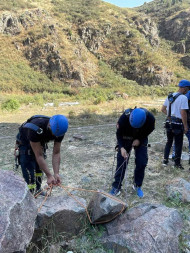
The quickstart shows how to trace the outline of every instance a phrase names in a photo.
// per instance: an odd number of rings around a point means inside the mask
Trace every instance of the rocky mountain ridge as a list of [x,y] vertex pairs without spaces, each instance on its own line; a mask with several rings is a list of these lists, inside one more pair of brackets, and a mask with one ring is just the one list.
[[[52,1],[46,5],[42,3],[43,8],[35,8],[35,6],[25,10],[19,8],[15,11],[11,8],[8,10],[0,12],[0,37],[2,41],[9,37],[15,49],[15,54],[19,51],[24,59],[26,59],[31,69],[44,74],[53,82],[58,81],[61,86],[78,87],[91,87],[95,85],[102,85],[100,80],[104,79],[100,73],[99,61],[102,61],[109,67],[111,72],[114,72],[129,80],[133,80],[140,85],[155,85],[164,86],[175,82],[184,75],[188,80],[188,70],[190,67],[190,38],[190,20],[189,9],[182,10],[165,18],[155,18],[149,14],[142,10],[131,10],[118,8],[98,0],[92,2],[87,0],[83,1],[80,0],[80,7],[72,1],[60,0],[58,1]],[[105,86],[106,80],[103,81]],[[67,13],[71,10],[71,14]],[[111,86],[107,83],[107,87]],[[152,2],[158,2],[158,0]]]

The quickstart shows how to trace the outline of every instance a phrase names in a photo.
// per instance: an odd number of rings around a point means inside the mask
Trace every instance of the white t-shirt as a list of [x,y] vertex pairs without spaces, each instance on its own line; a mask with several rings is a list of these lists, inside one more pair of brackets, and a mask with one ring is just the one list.
[[[171,105],[171,116],[174,116],[178,118],[182,119],[181,114],[181,109],[189,109],[188,102],[188,100],[186,96],[184,95],[179,95],[176,99]],[[164,106],[166,106],[167,114],[168,116],[169,110],[169,104],[168,97],[167,97],[164,103]],[[174,96],[178,93],[176,92],[172,94],[174,95],[172,96]]]

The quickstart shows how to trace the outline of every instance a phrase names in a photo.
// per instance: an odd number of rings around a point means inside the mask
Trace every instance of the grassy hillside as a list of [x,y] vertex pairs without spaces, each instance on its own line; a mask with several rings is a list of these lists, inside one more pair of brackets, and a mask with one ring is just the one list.
[[[170,1],[158,0],[145,4],[139,9],[123,9],[99,0],[51,0],[32,1],[26,0],[5,1],[0,0],[0,48],[1,52],[0,57],[0,92],[16,94],[16,99],[22,104],[24,99],[18,93],[45,93],[41,95],[42,100],[48,96],[48,100],[53,100],[56,96],[63,98],[69,96],[71,100],[75,98],[84,100],[88,99],[95,103],[99,103],[117,98],[117,93],[126,93],[130,96],[153,95],[164,95],[171,91],[180,79],[190,79],[190,73],[179,61],[180,55],[172,51],[172,43],[158,37],[159,33],[156,29],[156,25],[142,12],[146,12],[155,18],[158,10],[164,6],[165,10],[173,12],[173,7],[183,9],[189,6],[189,0],[176,3]],[[4,101],[7,96],[1,95],[0,101]],[[28,103],[34,100],[28,95]],[[159,12],[163,18],[165,12]]]

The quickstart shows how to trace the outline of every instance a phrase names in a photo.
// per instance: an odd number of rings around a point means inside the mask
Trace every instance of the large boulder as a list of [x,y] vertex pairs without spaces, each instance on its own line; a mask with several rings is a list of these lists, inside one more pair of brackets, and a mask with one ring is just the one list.
[[178,212],[178,211],[172,208],[168,208],[162,205],[155,205],[146,203],[148,204],[141,204],[131,209],[127,212],[122,215],[117,219],[106,225],[107,230],[107,234],[102,241],[107,248],[114,250],[114,253],[125,253],[130,252],[137,253],[141,252],[146,253],[179,253],[178,244],[178,237],[182,231],[183,223],[182,218]]
[[169,182],[168,183],[166,186],[166,190],[168,198],[172,199],[176,199],[178,201],[186,202],[190,202],[190,183],[187,181],[181,178],[177,178]]
[[22,178],[14,174],[14,172],[10,171],[1,170],[0,185],[0,253],[24,252],[32,237],[34,229],[36,216],[37,216],[37,207],[35,201],[33,197],[29,191],[27,185]]
[[48,197],[44,204],[43,203],[43,198],[37,198],[37,205],[39,206],[39,210],[38,215],[36,221],[36,225],[32,242],[39,242],[42,232],[46,230],[46,235],[52,236],[52,231],[55,233],[65,233],[66,237],[70,237],[71,236],[76,235],[84,228],[86,217],[86,201],[83,199],[76,196],[73,198],[67,195],[59,196],[52,196]]
[[88,208],[91,218],[92,223],[102,223],[110,221],[116,217],[117,217],[117,215],[125,210],[127,206],[125,203],[115,197],[103,192],[99,192],[95,193],[89,203]]

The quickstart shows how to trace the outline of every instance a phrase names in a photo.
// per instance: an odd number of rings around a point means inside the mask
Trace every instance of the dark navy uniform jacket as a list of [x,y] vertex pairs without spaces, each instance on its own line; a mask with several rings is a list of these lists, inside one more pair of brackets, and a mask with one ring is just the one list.
[[133,140],[137,139],[141,142],[148,137],[148,136],[155,128],[155,118],[152,113],[151,113],[145,109],[146,111],[146,120],[144,124],[141,128],[134,128],[130,125],[129,118],[130,114],[127,114],[124,112],[119,119],[117,125],[117,130],[116,135],[119,147],[119,148],[124,147],[127,140]]

